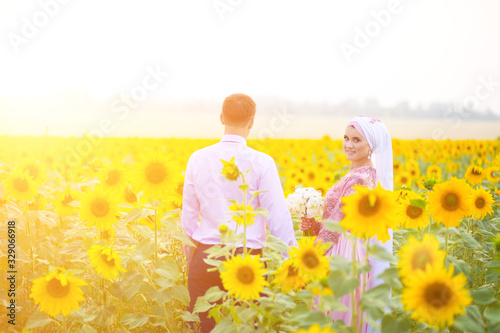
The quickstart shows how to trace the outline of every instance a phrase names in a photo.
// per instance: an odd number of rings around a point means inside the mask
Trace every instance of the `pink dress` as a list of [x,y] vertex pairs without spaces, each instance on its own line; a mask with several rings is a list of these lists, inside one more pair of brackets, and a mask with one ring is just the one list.
[[[341,198],[355,193],[356,192],[353,188],[354,185],[360,185],[372,189],[376,187],[376,172],[375,168],[368,166],[364,166],[355,169],[351,169],[346,175],[333,186],[328,191],[325,198],[325,206],[323,216],[323,220],[329,220],[340,221],[344,216],[341,208],[344,204],[341,202]],[[353,256],[353,242],[345,237],[345,233],[339,233],[331,232],[323,228],[322,224],[318,222],[318,229],[313,231],[318,233],[318,239],[324,242],[332,242],[333,244],[326,253],[328,256],[340,255],[352,262]],[[345,312],[331,312],[330,315],[334,320],[343,320],[347,325],[352,325],[351,294],[340,297],[340,301],[349,309]],[[355,258],[360,263],[366,263],[365,245],[363,239],[357,238]],[[363,283],[361,276],[360,288],[356,290],[356,308],[361,297],[361,287]],[[365,290],[370,289],[372,272],[371,270],[366,277],[369,282]],[[367,326],[365,323],[362,332],[366,332]]]

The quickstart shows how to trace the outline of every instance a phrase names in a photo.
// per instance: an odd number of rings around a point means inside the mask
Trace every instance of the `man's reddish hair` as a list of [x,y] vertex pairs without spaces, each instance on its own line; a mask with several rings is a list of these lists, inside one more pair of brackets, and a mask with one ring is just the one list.
[[255,115],[256,109],[256,105],[252,98],[244,94],[240,93],[236,93],[229,96],[224,100],[222,107],[222,113],[225,124],[232,126],[242,127],[246,125]]

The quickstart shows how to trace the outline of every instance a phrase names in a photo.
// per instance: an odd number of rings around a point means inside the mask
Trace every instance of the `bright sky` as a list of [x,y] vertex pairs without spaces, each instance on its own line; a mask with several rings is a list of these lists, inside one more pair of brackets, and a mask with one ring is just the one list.
[[[181,100],[207,99],[218,102],[232,92],[244,92],[252,96],[275,96],[298,101],[329,102],[336,103],[352,98],[362,101],[368,98],[377,98],[381,105],[389,106],[408,100],[412,106],[435,102],[458,103],[475,98],[479,110],[490,108],[500,115],[500,0],[375,0],[353,1],[313,0],[309,1],[283,0],[264,1],[252,0],[149,0],[139,1],[117,0],[100,1],[96,0],[0,0],[0,55],[0,117],[7,119],[10,111],[3,105],[44,99],[56,104],[63,96],[70,99],[74,92],[86,91],[96,103],[103,102],[119,93],[144,92],[141,86],[151,71],[168,72],[168,77],[160,74],[158,83],[150,78],[146,80],[148,100],[166,102]],[[56,106],[43,109],[44,117],[53,118],[82,111],[62,109]],[[16,116],[30,118],[42,112],[34,106],[16,110]]]

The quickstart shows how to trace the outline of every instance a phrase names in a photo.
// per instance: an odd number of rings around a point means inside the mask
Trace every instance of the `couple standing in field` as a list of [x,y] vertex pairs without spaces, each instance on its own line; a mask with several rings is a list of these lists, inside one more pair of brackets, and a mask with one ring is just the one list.
[[[185,174],[182,213],[182,225],[184,232],[198,247],[185,249],[189,265],[188,288],[191,300],[188,310],[192,311],[198,297],[203,296],[210,287],[217,286],[224,291],[218,271],[206,271],[212,267],[203,262],[207,256],[205,249],[221,243],[220,225],[228,220],[229,200],[243,201],[243,195],[238,182],[228,182],[220,172],[222,168],[221,160],[229,161],[233,158],[239,169],[243,171],[250,170],[245,179],[250,191],[263,191],[254,199],[253,206],[265,208],[269,214],[267,218],[256,216],[253,224],[247,227],[247,243],[251,254],[261,254],[266,238],[266,226],[272,234],[290,246],[297,246],[292,220],[285,199],[276,165],[273,159],[268,155],[248,147],[246,140],[253,125],[256,108],[255,102],[248,96],[243,94],[232,94],[224,100],[220,119],[226,130],[220,142],[194,152],[189,159]],[[351,164],[349,172],[338,182],[330,188],[325,197],[325,206],[322,219],[339,221],[343,218],[341,198],[354,193],[353,185],[360,185],[372,189],[379,183],[386,190],[393,190],[393,166],[391,138],[384,124],[379,120],[366,116],[360,116],[352,119],[346,126],[344,137],[344,151]],[[321,222],[311,219],[301,218],[301,230],[312,227],[314,235],[323,242],[332,242],[327,255],[341,255],[350,260],[354,257],[352,242],[341,233],[331,232],[322,227]],[[377,283],[376,277],[387,268],[390,264],[368,258],[372,268],[368,275],[368,289]],[[202,332],[209,332],[215,325],[214,320],[207,318],[207,313],[200,313],[200,319]],[[341,319],[349,325],[352,320],[352,312],[331,312],[332,319],[337,320]],[[363,263],[366,259],[365,246],[356,246],[355,259]],[[380,245],[392,254],[392,230],[391,239],[385,243]],[[351,299],[348,295],[341,298],[341,302],[351,309]],[[356,293],[356,304],[360,298],[360,294]],[[365,326],[362,331],[371,329]],[[364,240],[356,239],[360,244]]]

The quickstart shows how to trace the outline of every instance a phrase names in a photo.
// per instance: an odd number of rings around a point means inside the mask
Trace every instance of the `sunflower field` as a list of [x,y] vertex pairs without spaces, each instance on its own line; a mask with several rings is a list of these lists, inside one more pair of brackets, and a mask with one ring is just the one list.
[[[210,263],[220,272],[226,290],[212,288],[198,301],[193,313],[188,312],[187,265],[182,246],[194,244],[182,233],[180,222],[184,170],[191,153],[219,140],[189,139],[16,137],[4,136],[0,138],[0,267],[2,274],[0,285],[0,332],[196,332],[197,313],[208,311],[217,323],[214,332],[358,332],[365,322],[385,332],[500,332],[500,140],[393,140],[395,192],[361,189],[345,202],[345,222],[322,221],[329,230],[341,231],[349,229],[353,235],[363,238],[376,236],[383,240],[389,228],[394,229],[394,254],[375,246],[366,247],[371,256],[390,262],[390,267],[379,277],[382,281],[377,287],[363,291],[358,309],[347,309],[338,298],[352,295],[370,268],[367,263],[352,262],[339,256],[325,257],[327,244],[316,243],[299,229],[300,215],[293,216],[299,246],[291,249],[270,234],[262,256],[231,256],[232,246],[212,246]],[[320,190],[323,194],[348,171],[350,164],[343,153],[341,141],[325,137],[319,140],[249,139],[248,145],[272,156],[276,162],[286,198],[300,184]],[[239,224],[250,223],[253,215],[264,213],[236,203],[232,218]],[[356,319],[352,326],[331,319],[328,311],[352,311]],[[368,211],[360,203],[383,202],[383,212]],[[227,245],[235,236],[221,226],[222,242]],[[230,160],[220,166],[227,176],[235,177]]]

